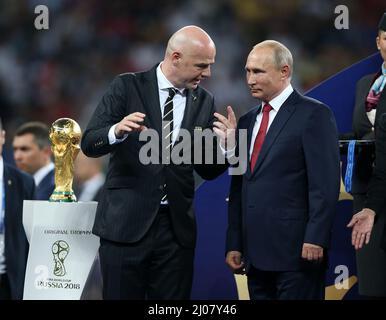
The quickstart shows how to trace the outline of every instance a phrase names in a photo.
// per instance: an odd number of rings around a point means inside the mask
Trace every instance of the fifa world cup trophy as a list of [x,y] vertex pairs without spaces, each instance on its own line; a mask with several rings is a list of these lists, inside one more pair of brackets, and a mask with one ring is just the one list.
[[49,200],[52,202],[77,202],[76,197],[72,189],[74,166],[74,161],[80,150],[81,130],[77,122],[68,118],[60,118],[53,123],[51,127],[49,136],[52,146],[51,145],[55,160],[55,188]]

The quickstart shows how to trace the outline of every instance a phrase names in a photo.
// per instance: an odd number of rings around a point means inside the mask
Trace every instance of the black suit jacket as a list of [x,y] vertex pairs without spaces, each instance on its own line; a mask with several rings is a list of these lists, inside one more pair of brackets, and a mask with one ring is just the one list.
[[9,279],[12,299],[22,299],[24,285],[25,271],[29,248],[22,222],[23,206],[23,200],[32,200],[34,196],[34,192],[35,188],[34,181],[30,176],[4,163],[5,208],[5,253],[7,274]]
[[53,169],[44,177],[36,188],[36,192],[35,196],[36,200],[49,200],[49,199],[53,192],[55,187],[55,183],[54,179],[55,175],[55,170]]
[[[253,171],[250,170],[250,164],[244,175],[233,175],[232,179],[229,200],[229,221],[227,233],[226,251],[242,251],[247,268],[249,264],[261,270],[272,271],[288,271],[299,270],[307,265],[301,257],[303,243],[309,243],[328,248],[336,206],[339,194],[339,159],[338,136],[335,120],[332,112],[327,106],[318,101],[301,95],[294,91],[281,106],[268,131]],[[247,149],[249,154],[252,133],[258,111],[256,108],[239,119],[238,128],[247,130]],[[238,141],[238,147],[243,142]]]
[[[377,75],[373,74],[364,77],[359,80],[357,85],[356,92],[355,106],[353,114],[353,136],[350,138],[357,139],[375,139],[375,131],[378,125],[382,114],[386,112],[386,90],[383,90],[377,108],[374,129],[373,129],[372,125],[367,116],[365,109],[365,102],[373,82]],[[372,175],[375,156],[373,149],[364,148],[362,149],[358,149],[355,159],[355,163],[353,175],[352,190],[352,194],[365,194]]]
[[[386,195],[386,112],[380,116],[376,132],[376,162],[374,172],[371,178],[368,189],[367,198],[365,202],[364,207],[370,208],[374,210],[377,215],[385,213]],[[382,237],[381,246],[386,249],[386,231],[384,231]]]
[[[193,168],[203,179],[213,179],[226,170],[227,165],[157,164],[143,165],[138,158],[141,147],[147,143],[139,141],[139,133],[131,133],[124,142],[114,145],[110,145],[108,139],[108,132],[112,125],[119,122],[123,117],[135,112],[141,112],[146,114],[144,125],[148,128],[155,129],[161,137],[161,115],[155,66],[147,72],[122,74],[116,77],[103,97],[92,117],[83,135],[81,146],[83,151],[87,156],[96,157],[110,153],[110,160],[105,184],[98,205],[93,232],[100,237],[113,241],[128,243],[136,242],[142,238],[150,227],[157,213],[165,185],[169,203],[173,228],[177,238],[182,245],[189,247],[194,247],[196,238],[196,225],[193,206],[194,192],[194,185]],[[194,130],[198,128],[211,128],[214,120],[214,100],[212,95],[199,86],[196,90],[187,90],[187,102],[181,128],[187,129],[193,135]]]

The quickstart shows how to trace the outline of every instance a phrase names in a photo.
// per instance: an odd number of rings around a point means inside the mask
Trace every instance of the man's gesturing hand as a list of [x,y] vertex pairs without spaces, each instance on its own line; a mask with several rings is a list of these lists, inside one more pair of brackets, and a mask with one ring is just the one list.
[[141,131],[147,129],[144,125],[141,125],[142,121],[143,122],[146,115],[142,113],[138,112],[133,113],[126,116],[118,123],[117,124],[114,131],[116,138],[122,138],[124,134],[134,131]]
[[237,121],[234,113],[230,105],[227,108],[227,117],[224,116],[216,112],[214,115],[218,120],[213,123],[214,127],[213,129],[216,134],[220,139],[221,146],[226,150],[232,150],[235,146],[235,130],[237,125]]

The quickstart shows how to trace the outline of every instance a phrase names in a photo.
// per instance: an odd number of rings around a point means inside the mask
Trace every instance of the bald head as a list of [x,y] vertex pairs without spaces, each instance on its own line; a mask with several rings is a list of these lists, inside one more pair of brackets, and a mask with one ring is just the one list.
[[174,52],[178,52],[187,53],[193,54],[203,49],[210,48],[215,49],[215,45],[213,41],[209,35],[202,29],[196,26],[187,26],[180,29],[172,35],[168,42],[165,54],[165,58],[170,55]]
[[195,89],[203,78],[211,77],[210,66],[214,63],[216,51],[215,44],[209,35],[202,29],[196,26],[186,26],[174,33],[169,40],[166,50],[164,60],[161,66],[162,71],[168,80],[177,88],[182,88]]

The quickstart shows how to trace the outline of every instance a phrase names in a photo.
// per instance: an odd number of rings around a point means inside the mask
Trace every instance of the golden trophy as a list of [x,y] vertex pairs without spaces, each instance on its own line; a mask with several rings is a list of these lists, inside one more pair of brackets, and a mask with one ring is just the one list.
[[60,118],[53,123],[50,129],[49,137],[52,144],[51,148],[53,152],[55,160],[55,187],[54,191],[50,197],[49,201],[54,202],[77,202],[76,197],[72,189],[74,166],[74,161],[80,150],[81,130],[77,122],[69,118]]

